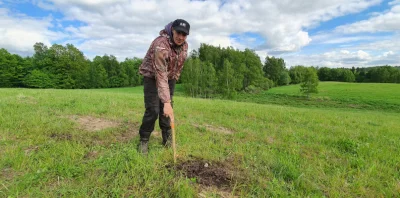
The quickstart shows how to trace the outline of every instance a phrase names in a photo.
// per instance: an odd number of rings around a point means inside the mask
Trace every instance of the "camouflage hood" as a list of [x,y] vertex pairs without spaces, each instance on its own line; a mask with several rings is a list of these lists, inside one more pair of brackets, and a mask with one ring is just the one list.
[[172,22],[171,22],[165,26],[165,29],[160,32],[160,35],[162,35],[162,33],[166,34],[170,37],[168,38],[172,38]]

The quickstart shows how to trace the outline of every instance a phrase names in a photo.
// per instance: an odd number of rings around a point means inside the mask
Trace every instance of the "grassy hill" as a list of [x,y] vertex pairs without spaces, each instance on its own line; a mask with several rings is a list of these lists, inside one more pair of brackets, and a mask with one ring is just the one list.
[[264,104],[274,104],[287,105],[299,107],[313,107],[353,109],[361,109],[396,112],[400,112],[400,84],[378,83],[354,83],[332,82],[320,82],[318,87],[319,93],[317,94],[313,94],[311,99],[307,100],[300,92],[300,85],[292,85],[273,88],[267,91],[255,94],[242,94],[238,96],[237,101],[254,102]]
[[[149,157],[143,157],[135,151],[138,140],[137,133],[144,110],[142,89],[136,88],[85,90],[54,90],[0,89],[0,197],[54,197],[58,196],[75,197],[204,197],[217,196],[264,197],[268,196],[281,197],[291,196],[300,197],[312,196],[345,197],[400,197],[400,157],[396,157],[400,150],[400,121],[398,113],[384,110],[355,110],[344,105],[337,108],[327,105],[309,108],[301,102],[295,101],[288,106],[217,100],[210,100],[175,97],[175,105],[178,156],[178,163],[173,165],[172,150],[161,147],[161,137],[158,127],[151,137]],[[395,89],[383,91],[387,86],[375,89],[367,89],[372,93],[364,93],[367,102],[381,103],[397,104]],[[327,97],[331,100],[344,99],[334,83],[321,83],[321,97]],[[289,86],[271,89],[269,94],[290,96],[297,88]],[[357,94],[347,95],[363,102],[365,97],[357,98]],[[358,89],[348,85],[346,89]]]

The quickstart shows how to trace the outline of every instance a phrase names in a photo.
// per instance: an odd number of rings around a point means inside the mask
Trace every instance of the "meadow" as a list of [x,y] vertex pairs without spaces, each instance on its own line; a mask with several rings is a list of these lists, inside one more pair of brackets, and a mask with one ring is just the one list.
[[383,83],[354,83],[332,82],[321,82],[318,87],[319,93],[315,94],[310,94],[313,96],[308,100],[300,91],[300,85],[292,85],[273,88],[267,91],[251,94],[239,94],[236,101],[253,102],[264,104],[273,104],[286,105],[300,107],[314,107],[352,109],[360,109],[395,112],[400,113],[400,88],[399,84]]
[[138,130],[144,110],[142,87],[111,89],[78,90],[30,89],[0,89],[0,197],[226,197],[400,197],[400,115],[398,110],[400,105],[400,90],[398,84],[354,84],[333,82],[320,84],[320,92],[307,101],[299,94],[297,85],[276,88],[247,96],[239,95],[236,101],[229,100],[186,98],[180,93],[174,98],[176,123],[178,162],[173,164],[172,149],[162,147],[160,131],[157,125],[150,141],[149,156],[145,157],[137,153]]

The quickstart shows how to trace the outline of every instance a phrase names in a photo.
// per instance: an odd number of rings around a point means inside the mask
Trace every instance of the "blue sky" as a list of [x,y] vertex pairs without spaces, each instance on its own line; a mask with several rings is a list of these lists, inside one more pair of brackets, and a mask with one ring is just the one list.
[[[234,0],[228,1],[202,1],[176,0],[173,5],[169,1],[101,0],[22,0],[18,1],[0,0],[0,47],[22,55],[32,55],[34,42],[42,42],[49,46],[55,43],[60,44],[72,43],[82,51],[89,59],[97,55],[113,54],[120,60],[130,57],[143,57],[150,43],[167,23],[177,18],[183,18],[191,23],[191,33],[188,38],[189,49],[197,49],[201,42],[224,47],[230,46],[242,50],[246,48],[254,49],[263,60],[266,56],[283,57],[288,67],[296,65],[307,65],[336,67],[367,66],[391,64],[400,66],[400,45],[399,40],[400,22],[400,0],[309,0],[304,2],[284,0],[280,1],[257,0],[247,1]],[[181,5],[178,9],[175,4]]]
[[387,1],[382,1],[381,3],[374,5],[360,12],[352,14],[345,15],[340,17],[334,18],[328,21],[324,22],[323,22],[318,26],[309,30],[310,34],[314,34],[321,31],[327,31],[332,30],[336,27],[342,25],[354,23],[358,21],[364,20],[368,20],[374,12],[375,13],[381,13],[389,9],[390,7],[388,4],[389,1],[385,0]]

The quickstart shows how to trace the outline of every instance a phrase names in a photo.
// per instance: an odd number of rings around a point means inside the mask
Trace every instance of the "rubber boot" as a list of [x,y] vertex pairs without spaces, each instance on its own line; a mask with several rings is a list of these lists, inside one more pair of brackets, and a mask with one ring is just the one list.
[[144,155],[147,155],[148,153],[148,143],[149,139],[147,138],[140,138],[140,141],[138,147],[138,152]]
[[162,137],[163,139],[162,144],[166,147],[171,147],[172,141],[172,130],[170,129],[171,130],[162,131]]

